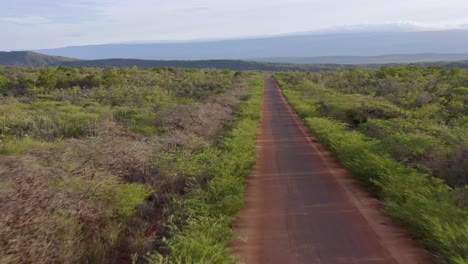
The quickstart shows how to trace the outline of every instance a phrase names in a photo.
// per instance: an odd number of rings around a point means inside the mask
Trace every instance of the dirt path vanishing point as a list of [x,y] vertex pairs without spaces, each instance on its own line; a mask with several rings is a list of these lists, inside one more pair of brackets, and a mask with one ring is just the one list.
[[245,209],[241,212],[235,225],[236,232],[246,241],[235,241],[233,246],[234,252],[240,260],[248,264],[265,263],[271,264],[306,263],[360,263],[404,263],[413,264],[433,262],[431,255],[418,246],[406,233],[392,223],[382,212],[382,204],[362,190],[313,137],[309,136],[306,128],[284,99],[278,86],[272,78],[266,78],[265,85],[262,119],[257,140],[257,163],[249,177],[245,197]]

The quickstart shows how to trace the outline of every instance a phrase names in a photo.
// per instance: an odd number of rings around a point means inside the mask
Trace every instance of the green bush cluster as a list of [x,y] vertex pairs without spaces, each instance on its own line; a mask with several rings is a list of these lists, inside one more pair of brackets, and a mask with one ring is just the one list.
[[[80,209],[85,212],[68,212],[66,207],[57,207],[58,212],[50,215],[53,217],[59,217],[75,223],[75,238],[70,238],[73,242],[77,251],[81,251],[82,255],[77,256],[80,262],[102,263],[115,261],[116,255],[112,250],[119,247],[126,229],[129,221],[137,212],[137,207],[143,204],[145,200],[151,196],[152,191],[144,185],[127,183],[119,183],[113,176],[102,180],[68,179],[50,182],[51,189],[61,193],[66,193],[70,196],[75,196],[82,197],[80,203],[88,203],[88,208],[84,207]],[[61,243],[70,243],[66,240],[62,240]],[[65,226],[64,229],[68,232],[69,227]]]

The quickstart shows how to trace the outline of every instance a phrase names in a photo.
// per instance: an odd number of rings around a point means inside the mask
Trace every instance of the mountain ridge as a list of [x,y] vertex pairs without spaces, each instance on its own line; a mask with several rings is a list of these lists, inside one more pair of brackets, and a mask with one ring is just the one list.
[[50,66],[54,66],[58,63],[68,62],[72,61],[76,61],[76,59],[59,56],[52,56],[35,52],[29,51],[21,51],[1,52],[0,50],[0,65],[11,67],[31,67]]
[[468,53],[449,53],[445,54],[431,53],[422,53],[420,54],[391,54],[375,56],[329,56],[307,57],[298,57],[292,58],[284,57],[262,58],[252,59],[255,61],[261,62],[280,63],[309,64],[378,64],[401,63],[439,62],[446,62],[468,60]]
[[293,57],[346,56],[378,56],[388,54],[443,53],[468,53],[468,30],[462,29],[455,30],[424,31],[410,32],[370,32],[319,34],[285,35],[254,38],[205,41],[181,42],[143,43],[131,44],[125,43],[79,46],[75,46],[53,49],[38,50],[38,52],[50,55],[70,57],[89,60],[114,58],[160,60],[201,60],[224,59],[238,59],[251,60],[256,58]]

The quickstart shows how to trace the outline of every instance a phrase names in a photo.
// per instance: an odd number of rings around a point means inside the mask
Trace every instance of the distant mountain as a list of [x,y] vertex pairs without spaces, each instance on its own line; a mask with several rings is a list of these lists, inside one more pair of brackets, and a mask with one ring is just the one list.
[[195,68],[202,69],[206,68],[227,69],[238,71],[256,70],[263,71],[309,71],[342,70],[347,67],[339,65],[320,65],[318,64],[310,65],[275,63],[270,63],[235,60],[209,60],[187,61],[140,60],[138,59],[114,59],[92,60],[79,60],[65,57],[51,56],[29,51],[16,51],[14,52],[0,52],[0,65],[7,67],[53,67],[62,66],[79,68],[80,67],[96,67],[100,68],[111,67],[131,67],[136,66],[140,68],[174,67],[183,68]]
[[[263,71],[309,71],[313,72],[324,71],[340,71],[352,68],[370,68],[375,69],[384,65],[397,66],[406,64],[408,63],[396,63],[378,64],[374,63],[364,64],[330,64],[326,63],[304,64],[293,63],[261,62],[237,60],[198,60],[190,61],[176,60],[172,61],[164,60],[115,59],[91,60],[80,60],[69,58],[45,55],[33,52],[25,51],[19,51],[17,52],[0,52],[0,65],[7,67],[38,67],[42,66],[49,67],[55,67],[60,66],[80,68],[81,67],[95,67],[99,68],[112,67],[125,67],[154,68],[167,67],[186,68],[193,68],[202,69],[206,68],[227,69],[237,71],[246,71],[250,70]],[[424,66],[445,66],[449,68],[458,67],[468,69],[468,60],[464,61],[426,62],[417,63]],[[328,57],[329,62],[340,58]],[[373,56],[366,60],[376,60]],[[444,54],[433,55],[438,58]],[[420,55],[411,55],[409,57],[417,57]],[[398,55],[391,55],[390,58]],[[318,60],[316,57],[311,59]]]
[[70,62],[76,60],[74,59],[57,56],[51,56],[29,51],[23,51],[1,52],[0,50],[0,65],[11,67],[31,67],[50,66],[54,66],[64,62]]
[[155,60],[201,60],[224,59],[238,59],[251,60],[257,58],[290,58],[342,56],[377,56],[385,54],[460,53],[468,53],[468,30],[459,30],[404,32],[353,32],[329,34],[307,34],[245,39],[199,42],[157,43],[133,44],[114,44],[68,47],[64,48],[41,50],[39,52],[52,55],[86,59],[126,58]]
[[398,54],[392,55],[370,56],[343,56],[313,57],[291,58],[264,58],[255,59],[253,60],[261,62],[282,63],[309,64],[379,64],[402,63],[436,62],[447,62],[464,60],[468,60],[468,53],[446,54],[440,54],[427,53],[423,54]]
[[420,63],[418,64],[426,67],[433,66],[443,66],[449,68],[457,68],[468,69],[468,60],[463,60],[465,61],[447,62],[430,62]]

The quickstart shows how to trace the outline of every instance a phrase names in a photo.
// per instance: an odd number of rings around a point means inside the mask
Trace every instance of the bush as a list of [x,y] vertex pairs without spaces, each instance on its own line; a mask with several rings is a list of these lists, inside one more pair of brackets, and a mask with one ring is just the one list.
[[89,180],[78,177],[71,177],[67,173],[56,168],[46,167],[39,159],[29,156],[19,157],[12,156],[0,159],[0,199],[4,202],[0,205],[2,213],[0,220],[0,234],[4,242],[0,243],[1,254],[0,259],[1,263],[22,263],[29,262],[33,259],[37,262],[104,262],[112,256],[112,251],[118,244],[122,230],[126,227],[126,219],[135,213],[135,206],[141,204],[150,194],[149,190],[141,185],[118,183],[115,177],[108,177],[106,181]]
[[50,149],[54,147],[54,144],[45,142],[35,141],[28,137],[24,138],[20,140],[14,139],[5,139],[1,142],[0,143],[0,155],[9,155],[22,154],[27,152],[32,149],[43,148],[48,148]]

